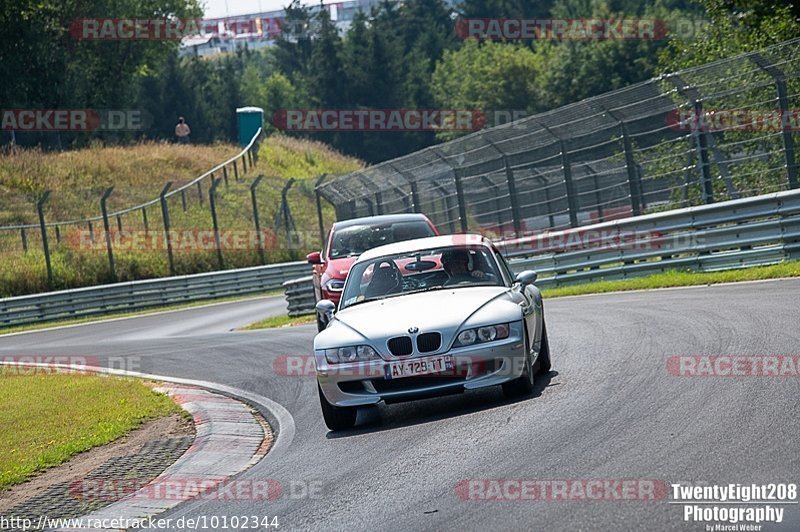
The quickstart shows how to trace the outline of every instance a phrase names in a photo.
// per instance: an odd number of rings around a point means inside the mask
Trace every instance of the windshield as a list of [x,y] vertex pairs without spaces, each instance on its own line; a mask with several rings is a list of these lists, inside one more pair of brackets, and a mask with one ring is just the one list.
[[344,290],[341,305],[342,309],[363,302],[431,290],[480,286],[504,286],[499,270],[490,250],[484,247],[450,246],[403,254],[389,255],[358,263],[350,270]]
[[413,239],[436,236],[430,225],[423,220],[415,220],[375,225],[361,224],[347,227],[334,231],[329,258],[333,259],[351,256],[357,256],[370,249],[383,245]]

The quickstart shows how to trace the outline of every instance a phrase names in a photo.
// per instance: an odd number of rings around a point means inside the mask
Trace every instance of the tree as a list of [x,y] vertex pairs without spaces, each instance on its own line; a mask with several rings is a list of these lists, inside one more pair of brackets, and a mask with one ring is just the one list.
[[[497,110],[516,111],[522,110],[528,112],[540,109],[538,102],[537,81],[543,70],[541,59],[526,46],[492,42],[480,43],[474,40],[468,40],[460,50],[446,52],[433,74],[432,89],[437,104],[443,108],[462,110],[477,110],[490,113]],[[451,138],[453,133],[439,135],[442,138]]]

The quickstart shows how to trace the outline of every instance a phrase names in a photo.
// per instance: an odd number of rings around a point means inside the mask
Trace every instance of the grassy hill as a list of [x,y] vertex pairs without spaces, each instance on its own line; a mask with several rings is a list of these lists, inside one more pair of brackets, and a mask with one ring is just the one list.
[[[44,153],[38,150],[15,150],[0,156],[0,193],[4,199],[0,207],[0,226],[38,222],[34,203],[44,190],[52,190],[45,213],[48,222],[80,219],[100,214],[100,196],[106,187],[115,186],[108,203],[110,212],[154,199],[167,181],[172,181],[175,189],[238,153],[239,147],[225,144],[206,146],[148,142],[126,147],[95,146],[82,150],[59,153]],[[288,244],[281,230],[268,248],[267,263],[298,259],[318,245],[319,237],[313,189],[315,179],[323,173],[342,174],[364,166],[360,161],[344,156],[320,143],[274,135],[261,143],[257,165],[236,181],[230,170],[228,184],[219,186],[217,206],[220,228],[224,230],[249,230],[254,228],[249,187],[256,175],[265,176],[258,188],[259,217],[263,229],[275,230],[282,189],[290,177],[296,179],[288,197],[295,225],[301,237]],[[86,249],[77,245],[80,235],[87,236],[88,224],[80,224],[49,231],[56,289],[95,285],[112,281],[104,248]],[[49,290],[41,245],[41,236],[36,229],[26,233],[29,250],[23,253],[20,231],[0,231],[0,298]],[[205,180],[199,192],[195,187],[185,193],[186,209],[179,194],[169,200],[171,229],[188,233],[212,230],[208,196],[209,181]],[[120,281],[169,276],[167,256],[163,249],[116,251],[117,275]],[[211,250],[175,252],[177,274],[196,273],[218,269],[215,253]],[[225,268],[259,265],[261,260],[256,250],[225,251]],[[125,232],[144,232],[144,223],[140,210],[120,218]],[[147,208],[148,229],[156,231],[163,229],[160,207]],[[334,220],[333,208],[325,203],[324,214],[327,225]],[[116,219],[112,219],[112,228],[116,230]]]

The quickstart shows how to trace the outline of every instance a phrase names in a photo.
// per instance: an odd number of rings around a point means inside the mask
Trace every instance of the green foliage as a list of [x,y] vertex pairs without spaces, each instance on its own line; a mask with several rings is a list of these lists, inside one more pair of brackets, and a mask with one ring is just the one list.
[[774,2],[766,0],[696,0],[704,7],[709,23],[694,38],[684,39],[675,37],[670,40],[669,45],[659,56],[659,65],[663,71],[674,71],[761,48],[800,36],[800,2]]
[[[470,39],[459,50],[445,52],[443,59],[437,66],[432,79],[432,91],[439,107],[448,109],[519,110],[529,112],[539,109],[537,83],[543,69],[542,61],[530,48],[522,45],[488,42],[484,44]],[[449,138],[452,134],[443,133],[442,137]]]

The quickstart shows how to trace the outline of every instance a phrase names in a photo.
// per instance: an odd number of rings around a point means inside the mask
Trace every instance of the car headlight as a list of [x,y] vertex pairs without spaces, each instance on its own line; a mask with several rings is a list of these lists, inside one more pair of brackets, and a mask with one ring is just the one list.
[[510,328],[508,323],[463,330],[458,335],[454,347],[460,347],[472,345],[476,343],[480,343],[489,342],[506,338],[509,336]]
[[326,360],[330,363],[341,363],[360,362],[379,359],[377,352],[371,347],[367,345],[361,345],[357,346],[348,346],[330,349],[325,350]]
[[457,339],[457,344],[464,345],[464,346],[469,345],[475,343],[477,337],[475,329],[470,329],[462,331],[458,336]]
[[325,289],[329,291],[336,292],[340,292],[343,290],[345,282],[341,280],[335,279],[331,279],[325,283]]

